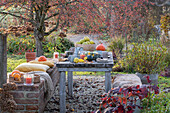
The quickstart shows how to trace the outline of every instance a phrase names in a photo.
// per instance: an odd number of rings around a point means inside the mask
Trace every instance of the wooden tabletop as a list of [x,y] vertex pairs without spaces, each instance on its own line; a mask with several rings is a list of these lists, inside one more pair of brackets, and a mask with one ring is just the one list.
[[99,63],[95,61],[91,62],[79,63],[73,63],[69,61],[62,62],[58,62],[54,63],[56,64],[56,67],[61,68],[72,68],[79,67],[83,67],[92,68],[90,67],[99,68],[112,68],[114,63],[113,62],[112,54],[110,52],[110,58],[108,59],[108,63]]

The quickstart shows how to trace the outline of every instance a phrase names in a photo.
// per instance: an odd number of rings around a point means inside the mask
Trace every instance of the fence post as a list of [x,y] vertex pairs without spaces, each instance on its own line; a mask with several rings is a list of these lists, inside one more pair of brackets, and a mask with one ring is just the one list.
[[0,87],[2,88],[4,83],[6,83],[7,79],[7,35],[4,35],[0,33]]

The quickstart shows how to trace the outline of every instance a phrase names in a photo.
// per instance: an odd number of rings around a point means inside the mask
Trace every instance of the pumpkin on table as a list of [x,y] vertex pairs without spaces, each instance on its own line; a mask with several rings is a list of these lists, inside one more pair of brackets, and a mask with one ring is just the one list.
[[16,70],[14,70],[11,75],[11,77],[14,77],[14,80],[19,81],[21,81],[21,75],[20,71]]
[[47,58],[44,56],[40,56],[38,59],[38,61],[47,61]]
[[101,44],[103,43],[99,44],[96,48],[97,51],[105,51],[105,48],[103,44]]

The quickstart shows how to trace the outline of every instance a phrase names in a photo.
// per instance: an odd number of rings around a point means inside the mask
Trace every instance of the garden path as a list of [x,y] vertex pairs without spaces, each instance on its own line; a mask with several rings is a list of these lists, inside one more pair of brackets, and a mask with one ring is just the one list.
[[[69,113],[90,113],[98,109],[100,104],[99,103],[100,100],[102,96],[105,92],[104,80],[104,76],[99,76],[101,75],[95,76],[88,75],[80,76],[76,76],[76,74],[73,78],[73,97],[71,97],[68,95],[68,91],[67,86],[68,86],[66,81],[66,112]],[[52,98],[51,98],[46,106],[44,113],[59,113],[59,86],[57,86],[54,93]]]

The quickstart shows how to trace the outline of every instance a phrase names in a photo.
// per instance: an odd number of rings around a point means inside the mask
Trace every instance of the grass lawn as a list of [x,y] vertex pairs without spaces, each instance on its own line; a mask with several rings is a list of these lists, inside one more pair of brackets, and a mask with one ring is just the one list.
[[11,72],[20,64],[26,62],[25,55],[7,55],[7,72]]
[[168,93],[164,93],[162,90],[164,90],[164,89],[169,87],[170,89],[170,78],[164,77],[159,77],[158,81],[158,85],[160,89],[161,89],[160,93],[157,95],[152,94],[151,97],[151,99],[149,103],[148,108],[146,108],[148,100],[146,99],[147,98],[143,99],[143,101],[142,105],[144,109],[143,108],[141,112],[144,113],[170,113],[170,92]]

